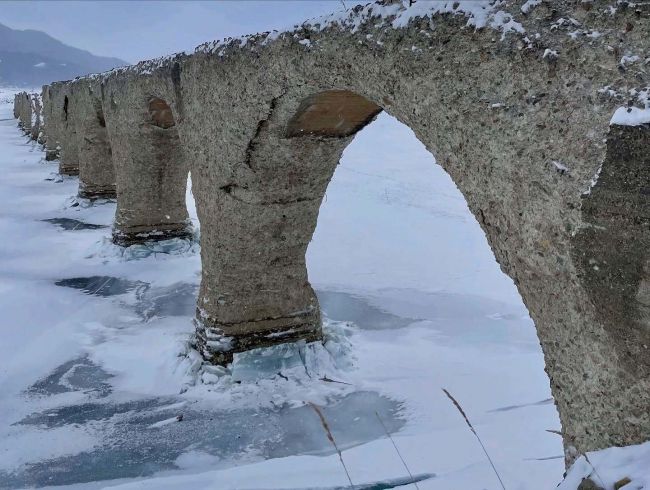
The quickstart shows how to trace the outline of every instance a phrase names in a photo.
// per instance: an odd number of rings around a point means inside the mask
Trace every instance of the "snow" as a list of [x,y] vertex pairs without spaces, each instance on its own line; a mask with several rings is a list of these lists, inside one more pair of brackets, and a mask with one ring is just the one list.
[[650,107],[643,108],[631,107],[619,107],[615,112],[611,118],[610,125],[636,126],[638,125],[650,123]]
[[174,416],[176,417],[169,418],[161,421],[159,421],[148,426],[148,428],[153,429],[155,429],[160,428],[173,423],[177,423],[182,422],[180,421],[178,416]]
[[556,170],[560,173],[565,174],[563,173],[569,172],[569,168],[564,164],[562,162],[556,161],[555,160],[551,162]]
[[[0,234],[11,239],[0,241],[0,358],[0,487],[41,487],[157,489],[347,488],[350,484],[311,404],[321,407],[355,486],[376,482],[392,487],[410,481],[396,446],[421,489],[501,488],[473,434],[442,391],[444,387],[458,399],[486,447],[507,489],[553,489],[563,478],[563,452],[560,438],[546,430],[560,428],[534,327],[512,281],[501,273],[483,234],[457,188],[409,129],[384,113],[359,134],[345,152],[321,206],[318,225],[307,255],[308,271],[326,317],[324,345],[289,345],[239,355],[230,370],[206,366],[188,345],[201,269],[198,243],[180,240],[123,249],[109,243],[114,201],[89,202],[75,198],[78,179],[56,176],[56,163],[45,163],[39,146],[20,134],[11,115],[11,93],[0,90]],[[588,455],[603,466],[603,479],[624,472],[639,476],[648,449],[621,452],[619,470],[607,470],[607,455]],[[187,202],[195,228],[199,227],[190,189]]]
[[[630,489],[641,489],[650,487],[650,441],[639,445],[619,448],[615,447],[592,453],[588,453],[588,458],[581,456],[569,471],[565,481],[559,486],[557,490],[575,490],[583,478],[589,477],[607,490],[613,490],[616,483],[627,478],[631,480]],[[627,485],[620,488],[628,489]]]
[[581,194],[584,196],[586,196],[590,195],[592,190],[598,182],[600,175],[602,171],[602,164],[599,166],[594,174],[590,180],[590,182],[587,189]]
[[547,47],[544,51],[542,58],[544,59],[549,58],[547,59],[553,60],[557,59],[559,56],[558,52],[556,50],[552,50],[548,48]]
[[522,13],[527,14],[531,12],[534,8],[542,3],[542,0],[526,0],[524,4],[522,5],[520,9]]
[[[502,41],[510,33],[524,34],[525,30],[521,23],[514,20],[511,14],[498,9],[500,3],[489,0],[456,0],[450,1],[443,0],[439,1],[421,1],[410,3],[396,3],[384,5],[372,3],[336,12],[308,20],[299,25],[290,26],[283,30],[242,36],[204,43],[195,48],[197,52],[215,53],[219,56],[225,56],[225,48],[230,46],[238,48],[253,46],[258,42],[263,46],[289,34],[296,39],[306,31],[320,32],[336,28],[355,33],[364,25],[371,24],[376,27],[389,26],[394,29],[406,28],[413,20],[420,18],[428,18],[432,26],[437,15],[448,14],[463,16],[467,19],[466,26],[478,29],[488,27],[502,33]],[[426,35],[427,31],[420,31]]]
[[622,57],[619,63],[621,65],[626,66],[624,65],[632,64],[638,62],[641,58],[637,55],[627,55]]

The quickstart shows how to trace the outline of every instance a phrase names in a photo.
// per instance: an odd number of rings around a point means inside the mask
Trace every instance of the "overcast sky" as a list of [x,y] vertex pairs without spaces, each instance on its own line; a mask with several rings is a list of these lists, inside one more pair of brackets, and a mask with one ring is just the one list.
[[[67,44],[90,51],[94,54],[121,58],[129,62],[135,62],[181,51],[191,51],[202,42],[232,36],[288,27],[305,19],[343,9],[341,0],[223,0],[213,1],[0,1],[0,22],[14,29],[32,29],[41,30]],[[344,0],[347,7],[360,3],[368,3],[360,0]]]

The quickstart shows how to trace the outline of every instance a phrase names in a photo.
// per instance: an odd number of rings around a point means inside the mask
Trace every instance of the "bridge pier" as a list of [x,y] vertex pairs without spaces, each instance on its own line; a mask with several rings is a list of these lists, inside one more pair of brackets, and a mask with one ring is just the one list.
[[41,102],[39,98],[38,94],[33,93],[29,95],[32,112],[32,123],[30,131],[30,135],[32,140],[39,142],[39,137],[41,134],[42,109]]
[[[344,115],[345,123],[331,132],[304,133],[292,116],[306,104],[319,111],[324,102],[307,98],[308,88],[280,95],[259,111],[267,115],[255,123],[256,131],[237,151],[242,163],[220,159],[212,162],[218,169],[211,177],[199,176],[193,183],[201,227],[203,274],[196,325],[198,346],[205,358],[214,363],[229,363],[234,353],[260,347],[300,340],[313,341],[322,339],[319,302],[308,280],[305,255],[315,227],[322,198],[343,151],[358,130],[373,119],[382,110],[377,106],[347,91],[332,91],[320,96],[352,109]],[[228,139],[227,145],[231,150],[237,143]]]
[[19,125],[22,129],[25,134],[31,135],[32,123],[32,105],[30,95],[26,92],[21,92],[18,97],[19,97]]
[[15,94],[14,96],[13,111],[13,115],[14,119],[19,119],[20,115],[20,94]]
[[78,143],[79,165],[79,197],[92,199],[101,198],[116,198],[116,180],[111,148],[101,101],[101,89],[99,80],[91,79],[80,79],[72,82],[71,100],[75,109],[71,115]]
[[79,157],[77,136],[72,114],[76,109],[71,101],[72,96],[71,91],[72,90],[70,82],[55,82],[51,86],[53,113],[57,128],[56,133],[59,138],[58,142],[59,154],[59,173],[63,175],[77,176],[79,172]]
[[175,116],[171,104],[174,96],[156,84],[158,77],[113,76],[104,82],[103,107],[116,174],[117,192],[117,209],[113,234],[114,242],[124,246],[149,240],[160,240],[179,237],[184,238],[191,236],[191,226],[186,206],[186,191],[189,168],[179,140]]
[[51,161],[59,158],[59,133],[58,135],[59,118],[55,111],[52,89],[52,85],[44,85],[42,90],[43,116],[44,124],[46,129],[45,152],[45,161]]

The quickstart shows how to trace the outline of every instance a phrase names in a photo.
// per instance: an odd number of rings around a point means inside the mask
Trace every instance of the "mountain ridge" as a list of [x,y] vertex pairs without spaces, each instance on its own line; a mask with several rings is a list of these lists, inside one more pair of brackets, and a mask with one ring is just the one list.
[[8,85],[22,87],[32,87],[60,80],[65,80],[90,73],[102,72],[130,63],[115,57],[97,56],[85,50],[68,45],[42,31],[31,29],[21,30],[13,29],[0,22],[0,85]]

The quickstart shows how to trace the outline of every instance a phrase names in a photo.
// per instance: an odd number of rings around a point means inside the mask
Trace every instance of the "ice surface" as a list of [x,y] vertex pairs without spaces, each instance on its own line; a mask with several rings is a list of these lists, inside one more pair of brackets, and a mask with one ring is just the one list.
[[81,357],[64,363],[58,367],[51,373],[31,385],[26,391],[28,395],[37,395],[48,396],[66,392],[77,391],[94,394],[99,397],[108,396],[112,390],[110,384],[106,382],[112,377],[100,367],[95,364],[86,357]]
[[322,290],[317,292],[317,296],[322,309],[334,320],[345,321],[350,321],[360,328],[375,329],[393,329],[407,327],[418,319],[398,316],[371,304],[368,298],[353,294],[342,292]]
[[[198,451],[213,456],[206,468],[224,467],[242,462],[284,457],[295,454],[330,455],[334,450],[321,428],[319,419],[310,407],[304,405],[295,407],[285,403],[272,407],[230,410],[226,409],[216,410],[198,401],[189,402],[180,396],[119,402],[104,400],[64,406],[28,415],[13,425],[36,426],[43,430],[73,426],[91,431],[101,440],[96,448],[73,455],[32,463],[14,472],[0,472],[0,480],[8,487],[59,485],[119,478],[149,476],[163,470],[177,469],[176,460],[188,451]],[[391,433],[398,430],[406,423],[399,416],[400,404],[372,392],[356,392],[334,400],[322,410],[341,450],[385,436],[384,430],[372,413],[377,410]],[[177,421],[177,414],[182,414],[182,421]],[[102,378],[96,378],[99,387]]]
[[108,227],[105,225],[100,225],[88,223],[74,219],[68,218],[50,218],[42,220],[58,226],[65,230],[73,231],[80,230],[106,228]]
[[165,287],[153,287],[146,290],[136,308],[136,311],[146,320],[156,317],[177,316],[182,316],[191,317],[195,312],[199,285],[195,284],[179,282]]
[[63,279],[54,282],[58,286],[63,286],[82,290],[86,294],[101,296],[105,297],[125,294],[132,291],[140,294],[148,288],[149,284],[139,281],[134,281],[108,276],[93,276],[89,277],[79,277]]

